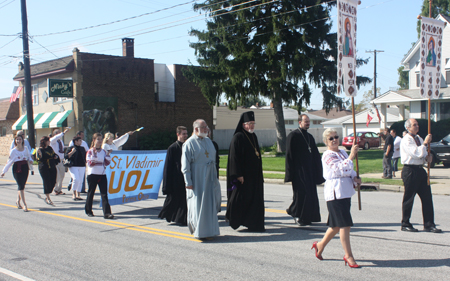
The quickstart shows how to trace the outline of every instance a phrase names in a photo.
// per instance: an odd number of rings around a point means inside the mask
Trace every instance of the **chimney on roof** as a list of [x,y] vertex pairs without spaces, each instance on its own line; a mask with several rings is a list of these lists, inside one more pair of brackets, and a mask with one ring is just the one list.
[[134,56],[134,39],[132,38],[122,38],[122,45],[123,55],[124,57],[128,57],[133,58]]

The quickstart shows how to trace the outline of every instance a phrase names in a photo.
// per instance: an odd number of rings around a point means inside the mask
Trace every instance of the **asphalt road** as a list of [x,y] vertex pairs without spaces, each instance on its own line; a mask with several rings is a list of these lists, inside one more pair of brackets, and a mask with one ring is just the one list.
[[[265,184],[266,220],[266,233],[250,233],[244,229],[232,230],[224,220],[225,209],[219,214],[221,235],[205,242],[194,239],[186,227],[175,226],[157,218],[164,198],[111,207],[116,220],[104,220],[96,200],[94,211],[96,217],[90,218],[84,214],[84,202],[72,201],[70,195],[52,196],[55,206],[45,205],[40,175],[31,176],[26,189],[26,199],[30,212],[26,213],[16,208],[16,185],[10,172],[0,182],[0,280],[293,280],[297,279],[308,280],[446,280],[450,274],[450,213],[449,196],[434,195],[435,215],[437,225],[445,231],[441,234],[420,232],[416,233],[400,232],[401,206],[402,194],[394,192],[362,192],[362,210],[358,211],[356,195],[352,200],[352,214],[355,225],[351,233],[351,242],[355,258],[362,268],[352,269],[345,267],[342,258],[344,254],[338,237],[331,241],[324,253],[324,261],[317,260],[311,247],[312,242],[321,239],[326,229],[327,210],[323,197],[323,190],[319,188],[322,222],[308,227],[299,227],[284,211],[291,201],[292,193],[289,185]],[[421,203],[416,199],[411,222],[418,228],[422,229]],[[225,183],[221,182],[223,189],[223,198],[225,204]]]

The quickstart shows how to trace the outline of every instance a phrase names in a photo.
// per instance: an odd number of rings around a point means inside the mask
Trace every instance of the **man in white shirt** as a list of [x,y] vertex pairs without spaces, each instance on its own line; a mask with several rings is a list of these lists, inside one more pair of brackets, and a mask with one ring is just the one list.
[[[20,131],[17,131],[16,136],[22,135],[21,136],[23,137],[24,141],[24,146],[26,146],[31,154],[32,152],[32,150],[30,145],[28,141],[25,137],[24,132],[22,130],[18,130]],[[15,148],[14,138],[13,140],[10,147],[10,151]]]
[[[78,131],[76,135],[76,137],[80,137],[82,141],[82,142],[81,146],[85,149],[86,153],[89,149],[89,148],[88,144],[84,141],[84,131]],[[82,185],[82,189],[80,193],[87,193],[85,187],[85,177],[84,177]],[[72,177],[68,185],[68,191],[72,190],[71,189],[72,183]],[[74,146],[73,140],[71,140],[69,144],[69,148],[70,147]]]
[[422,202],[422,208],[424,227],[424,231],[438,233],[443,231],[437,228],[434,222],[434,212],[431,188],[427,181],[427,174],[422,165],[426,162],[430,163],[431,157],[428,157],[427,146],[431,143],[432,135],[427,135],[424,141],[418,134],[419,128],[418,122],[414,119],[408,119],[405,123],[405,128],[409,131],[403,138],[400,145],[401,162],[404,166],[402,172],[402,179],[404,183],[404,195],[402,205],[402,231],[417,232],[418,230],[411,225],[410,220],[415,195],[418,194]]
[[62,190],[62,184],[65,174],[65,167],[64,167],[62,159],[64,159],[64,144],[62,140],[64,134],[68,132],[71,129],[67,127],[63,133],[58,129],[53,130],[53,135],[50,139],[50,145],[61,160],[56,166],[57,172],[57,177],[55,187],[54,189],[55,195],[61,195],[65,194]]

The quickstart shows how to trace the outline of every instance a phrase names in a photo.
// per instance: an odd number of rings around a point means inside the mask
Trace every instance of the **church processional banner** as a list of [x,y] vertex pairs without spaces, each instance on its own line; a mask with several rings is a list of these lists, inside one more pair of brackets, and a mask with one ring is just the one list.
[[445,22],[425,17],[422,17],[421,25],[420,44],[420,93],[423,98],[427,98],[434,99],[439,97],[441,76],[441,65],[442,35]]
[[150,199],[157,199],[162,179],[167,150],[159,150],[157,151],[113,151],[111,155],[112,160],[110,164],[106,169],[106,173],[108,184],[108,200],[110,205],[116,205],[130,203]]
[[338,95],[343,91],[348,96],[354,97],[357,95],[356,78],[356,40],[357,18],[357,10],[358,0],[338,0],[338,60],[337,64],[338,68]]

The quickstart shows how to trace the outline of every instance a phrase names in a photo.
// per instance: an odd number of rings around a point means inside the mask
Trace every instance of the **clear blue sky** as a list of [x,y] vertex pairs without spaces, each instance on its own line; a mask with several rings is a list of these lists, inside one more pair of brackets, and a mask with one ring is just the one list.
[[[74,46],[85,52],[114,55],[122,55],[121,38],[126,37],[135,38],[135,57],[154,59],[156,63],[175,64],[197,64],[193,49],[189,48],[189,41],[197,41],[187,34],[191,27],[203,29],[205,25],[205,16],[192,11],[192,0],[89,0],[70,1],[66,0],[27,0],[28,23],[29,33],[32,37],[30,43],[31,65],[49,60],[71,55]],[[369,64],[358,69],[358,75],[373,77],[373,55],[365,52],[367,50],[384,50],[377,55],[377,86],[381,88],[382,93],[397,85],[398,76],[397,70],[403,57],[417,39],[416,24],[423,0],[362,0],[358,10],[357,55],[363,58],[370,58]],[[18,73],[17,66],[22,59],[22,41],[20,37],[3,35],[18,35],[21,31],[21,15],[20,0],[0,0],[0,98],[9,98],[13,88],[19,84],[11,79]],[[318,92],[314,94],[309,108],[322,109],[322,95]],[[370,84],[359,91],[355,101],[359,102],[364,92],[369,90],[374,86]],[[336,10],[332,10],[332,20],[335,29]],[[103,25],[99,27],[89,28],[87,27]],[[132,17],[137,18],[120,21]],[[47,35],[51,33],[60,33],[53,35]],[[70,31],[85,28],[78,31]],[[116,21],[120,22],[109,24]]]

